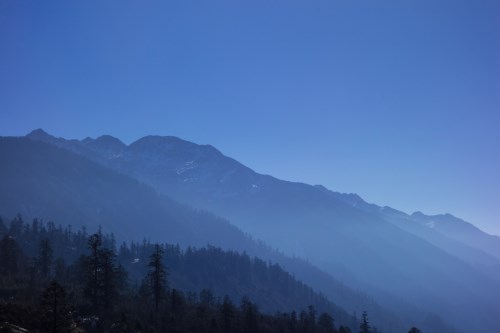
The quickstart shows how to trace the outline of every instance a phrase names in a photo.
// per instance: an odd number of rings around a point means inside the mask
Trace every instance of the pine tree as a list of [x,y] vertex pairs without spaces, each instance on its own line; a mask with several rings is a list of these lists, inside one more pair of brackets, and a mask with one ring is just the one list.
[[99,267],[100,265],[99,273],[98,296],[102,305],[105,310],[109,310],[112,308],[113,302],[117,293],[117,270],[115,254],[111,250],[107,249],[101,249],[99,252]]
[[232,331],[233,321],[235,317],[235,314],[236,310],[233,304],[229,298],[228,296],[225,296],[222,304],[220,309],[220,313],[223,332],[230,332]]
[[314,307],[315,306],[309,305],[308,308],[307,321],[308,331],[313,332],[316,324],[316,311]]
[[90,256],[84,257],[84,268],[85,276],[86,284],[85,282],[84,292],[85,296],[89,299],[94,309],[99,310],[99,302],[98,298],[100,282],[100,258],[99,253],[102,242],[100,234],[97,233],[90,236],[88,242],[88,247],[91,253]]
[[339,331],[337,332],[342,333],[351,333],[351,331],[349,327],[344,326],[340,326],[339,329]]
[[66,293],[63,287],[56,282],[54,282],[43,292],[41,306],[42,304],[43,314],[41,320],[45,332],[57,333],[70,332],[72,325],[72,320],[70,310],[66,302]]
[[7,228],[2,218],[0,216],[0,237],[3,237],[6,233],[7,235]]
[[108,312],[111,310],[119,290],[125,282],[126,273],[123,268],[116,263],[116,255],[111,249],[102,248],[102,236],[98,233],[89,237],[88,247],[91,252],[89,256],[84,256],[83,261],[85,278],[84,295],[88,298],[94,309],[98,312],[102,310]]
[[318,319],[318,323],[319,332],[324,333],[335,333],[336,331],[334,324],[333,318],[328,314],[326,313],[322,313]]
[[258,328],[259,327],[258,322],[259,313],[256,305],[251,302],[246,296],[242,300],[241,309],[243,317],[244,333],[255,333],[259,331]]
[[371,327],[368,320],[367,312],[365,311],[363,311],[361,320],[360,329],[359,333],[370,333],[371,331]]
[[162,261],[163,257],[163,249],[159,244],[155,244],[153,255],[152,253],[148,264],[149,271],[147,276],[149,283],[150,288],[154,299],[155,307],[156,312],[158,312],[160,302],[165,296],[167,289],[167,274],[164,266]]
[[24,224],[21,214],[17,214],[17,216],[11,221],[9,229],[9,234],[13,237],[17,237],[21,236]]
[[17,274],[19,269],[20,250],[18,245],[16,241],[10,235],[5,235],[0,242],[0,274],[13,275]]
[[53,252],[52,247],[48,239],[43,239],[40,244],[39,251],[40,251],[39,255],[37,259],[38,266],[41,277],[45,280],[50,275],[53,261]]

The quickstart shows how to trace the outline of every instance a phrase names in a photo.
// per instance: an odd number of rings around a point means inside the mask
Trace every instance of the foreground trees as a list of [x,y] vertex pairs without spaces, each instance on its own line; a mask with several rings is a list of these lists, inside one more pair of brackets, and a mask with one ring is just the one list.
[[4,235],[0,241],[0,274],[5,275],[14,275],[18,273],[20,262],[20,250],[18,245],[14,238],[9,235]]
[[163,262],[163,249],[159,244],[155,244],[154,251],[151,255],[148,265],[147,283],[149,284],[149,288],[154,300],[155,308],[156,312],[158,312],[160,303],[165,297],[167,290],[167,274]]
[[46,237],[40,242],[39,251],[39,255],[35,259],[35,263],[40,274],[42,279],[45,280],[50,276],[53,262],[53,250],[50,242]]
[[[238,303],[238,298],[218,297],[210,289],[203,289],[199,292],[184,293],[178,289],[170,288],[166,265],[179,267],[175,274],[196,275],[200,286],[216,285],[224,282],[227,274],[238,282],[238,293],[242,290],[251,291],[250,286],[261,281],[255,277],[263,276],[265,283],[256,287],[266,289],[266,298],[273,299],[280,296],[275,290],[285,289],[290,300],[295,295],[307,295],[308,299],[323,304],[321,298],[314,298],[312,291],[294,280],[277,266],[243,255],[209,247],[198,250],[189,248],[182,252],[178,246],[143,243],[122,244],[117,257],[113,239],[100,233],[89,235],[83,230],[76,232],[55,227],[45,228],[41,222],[35,221],[30,227],[17,223],[13,223],[15,237],[10,234],[11,230],[0,223],[0,250],[0,274],[0,329],[7,332],[7,325],[19,325],[33,332],[89,332],[132,333],[136,332],[263,333],[350,333],[356,331],[357,321],[353,316],[339,321],[338,331],[332,313],[311,305],[299,313],[285,311],[270,315],[262,312],[252,298],[245,297]],[[367,314],[363,313],[360,329],[363,333],[377,331],[368,324]],[[120,262],[127,265],[130,278]]]
[[70,309],[67,303],[65,290],[58,282],[52,282],[42,295],[41,308],[40,306],[41,314],[41,325],[40,325],[44,332],[61,333],[71,332],[73,328],[73,321]]
[[368,316],[366,311],[363,311],[362,315],[361,320],[360,326],[359,333],[371,333],[371,327],[368,320]]
[[88,242],[89,255],[81,257],[80,262],[83,269],[84,279],[84,295],[92,306],[94,310],[102,316],[106,314],[112,310],[113,306],[117,300],[120,291],[125,286],[126,274],[123,268],[117,264],[115,253],[111,250],[102,246],[102,235],[97,233],[90,236]]

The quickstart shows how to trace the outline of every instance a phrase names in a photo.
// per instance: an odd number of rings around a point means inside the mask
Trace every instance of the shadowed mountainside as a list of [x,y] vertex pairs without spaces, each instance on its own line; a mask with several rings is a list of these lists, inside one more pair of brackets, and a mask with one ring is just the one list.
[[396,332],[413,323],[424,323],[419,327],[425,327],[426,311],[415,309],[411,315],[400,317],[377,304],[374,300],[362,293],[355,291],[303,260],[286,257],[264,245],[254,241],[228,222],[209,213],[196,211],[181,205],[164,196],[158,194],[147,185],[143,184],[132,178],[97,164],[83,157],[45,143],[19,138],[0,138],[0,153],[5,162],[0,164],[0,212],[10,219],[20,212],[26,221],[39,216],[46,221],[70,221],[74,228],[85,226],[91,230],[97,229],[100,225],[114,233],[118,240],[131,240],[141,236],[154,241],[201,247],[210,244],[226,249],[245,251],[249,254],[278,263],[294,275],[298,279],[310,285],[350,313],[366,310],[372,314],[376,324],[387,332]]
[[[83,155],[99,163],[131,176],[152,186],[159,191],[193,207],[210,210],[229,219],[245,231],[290,254],[297,255],[334,274],[351,286],[368,291],[386,306],[396,311],[400,309],[394,298],[437,312],[468,330],[496,325],[497,320],[489,309],[498,308],[499,284],[489,267],[497,267],[497,260],[490,257],[492,266],[475,266],[466,260],[466,255],[459,257],[459,252],[447,251],[439,244],[397,225],[385,215],[377,214],[348,202],[345,195],[329,191],[322,187],[283,181],[257,173],[222,154],[211,146],[201,146],[173,137],[147,136],[128,146],[109,136],[79,141],[54,138],[41,131],[35,131],[28,137],[55,144]],[[467,255],[477,250],[463,243]],[[469,315],[467,322],[462,322],[464,312]]]

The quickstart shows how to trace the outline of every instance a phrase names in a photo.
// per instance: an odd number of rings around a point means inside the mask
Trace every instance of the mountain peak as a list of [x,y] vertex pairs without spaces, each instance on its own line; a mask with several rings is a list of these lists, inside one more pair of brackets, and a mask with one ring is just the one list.
[[411,216],[413,218],[421,218],[426,217],[426,215],[420,211],[416,211],[412,213]]
[[221,154],[217,149],[210,145],[202,145],[191,142],[174,136],[169,136],[150,135],[143,137],[132,143],[129,147],[135,150],[151,150],[151,149],[164,152],[173,150],[194,151],[202,151],[214,153],[221,156]]
[[42,128],[39,128],[32,131],[28,134],[25,136],[27,137],[34,140],[38,141],[51,142],[57,139],[53,136],[44,131]]
[[95,140],[95,142],[101,145],[109,147],[119,148],[121,149],[126,147],[126,145],[120,140],[110,135],[102,135]]
[[88,137],[80,141],[81,144],[91,149],[102,149],[108,152],[110,151],[118,153],[124,150],[128,146],[120,140],[110,135],[103,135],[95,139]]
[[194,143],[184,140],[174,136],[168,136],[152,135],[148,135],[139,139],[132,143],[132,145],[137,144],[190,144],[195,145]]

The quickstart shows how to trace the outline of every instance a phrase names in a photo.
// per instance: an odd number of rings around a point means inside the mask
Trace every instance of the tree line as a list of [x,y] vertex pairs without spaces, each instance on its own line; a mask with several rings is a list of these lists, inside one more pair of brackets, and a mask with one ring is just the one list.
[[[31,224],[25,223],[19,215],[7,226],[0,219],[0,332],[16,332],[16,326],[24,327],[31,332],[247,332],[319,333],[378,332],[375,327],[370,326],[366,312],[359,320],[354,316],[342,316],[338,323],[331,314],[336,310],[321,295],[317,295],[277,266],[247,256],[214,248],[180,250],[179,246],[164,244],[152,244],[147,241],[116,245],[113,235],[106,235],[100,231],[89,235],[84,228],[73,233],[71,227],[63,228],[52,223],[45,224],[35,219]],[[259,296],[246,285],[257,284],[259,288],[266,288],[267,281],[275,281],[265,292],[273,299],[272,289],[281,288],[282,302],[286,302],[295,295],[314,302],[301,311],[280,311],[273,314],[262,310],[248,294]],[[222,282],[228,285],[231,278],[236,280],[228,297],[212,290],[223,290]],[[186,284],[183,289],[171,286],[174,280],[176,285]],[[412,328],[411,333],[417,333],[418,329]],[[206,288],[198,289],[206,282]]]

